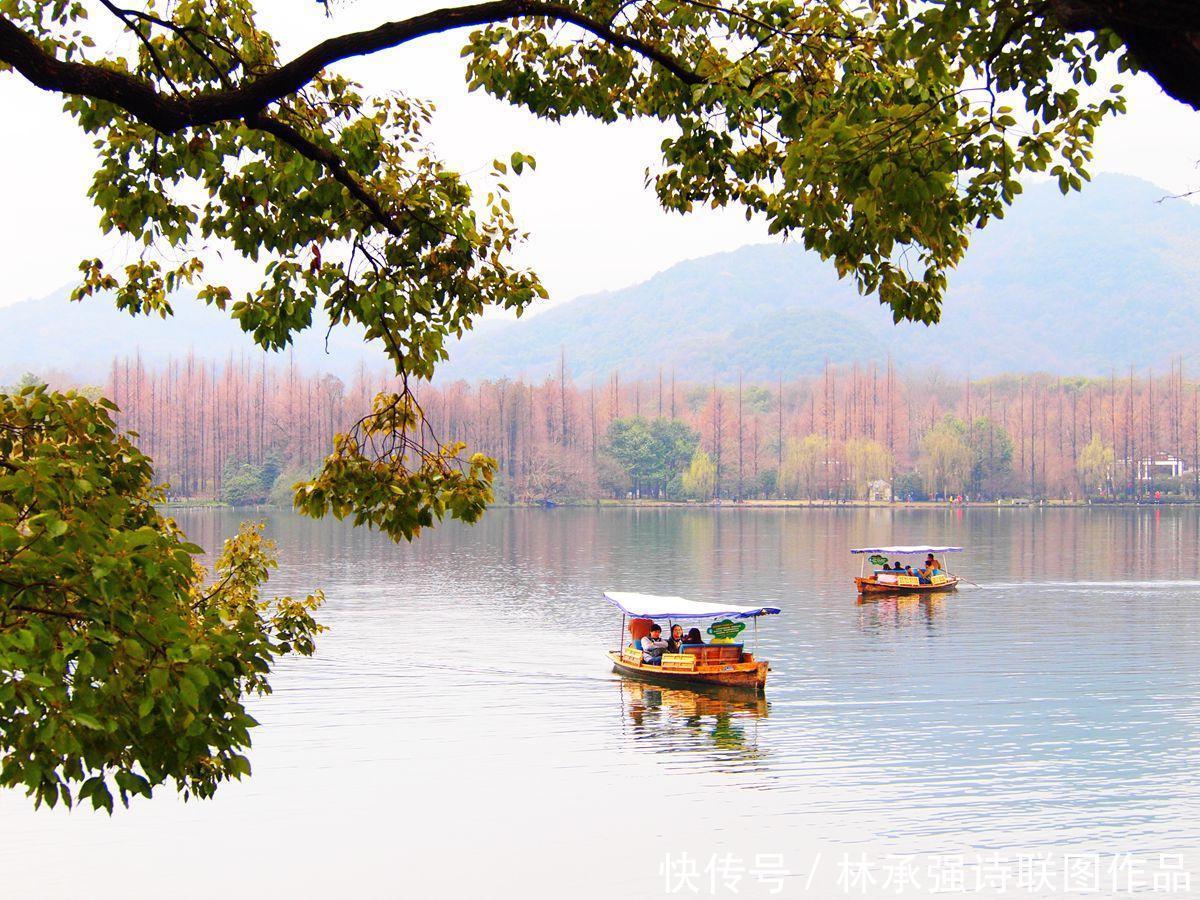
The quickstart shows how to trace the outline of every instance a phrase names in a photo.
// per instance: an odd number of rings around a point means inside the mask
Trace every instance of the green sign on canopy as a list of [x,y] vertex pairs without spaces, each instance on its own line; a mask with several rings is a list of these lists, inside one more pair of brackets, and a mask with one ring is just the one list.
[[745,623],[725,619],[713,623],[707,630],[708,634],[712,636],[714,643],[728,643],[734,641],[738,636],[746,627]]
[[869,557],[868,561],[873,565],[879,566],[888,564],[888,559],[885,555],[875,554]]

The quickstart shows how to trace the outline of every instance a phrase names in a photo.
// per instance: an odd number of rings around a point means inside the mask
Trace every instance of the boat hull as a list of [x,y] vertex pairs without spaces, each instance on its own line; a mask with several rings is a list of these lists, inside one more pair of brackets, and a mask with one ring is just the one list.
[[624,659],[620,651],[609,651],[608,655],[614,666],[614,671],[624,676],[649,682],[679,686],[716,686],[734,689],[760,690],[765,686],[769,665],[766,660],[753,660],[749,662],[727,663],[708,666],[698,666],[694,671],[665,671],[659,666],[630,662]]
[[859,593],[863,595],[892,595],[937,593],[955,590],[959,580],[956,576],[950,576],[949,580],[938,584],[900,585],[884,583],[879,583],[870,578],[856,578],[855,582]]

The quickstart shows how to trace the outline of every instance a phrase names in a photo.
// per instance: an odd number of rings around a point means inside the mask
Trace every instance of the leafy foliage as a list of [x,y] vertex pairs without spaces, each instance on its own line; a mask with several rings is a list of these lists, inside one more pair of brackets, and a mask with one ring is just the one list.
[[691,499],[707,502],[713,499],[716,488],[716,466],[710,455],[702,450],[696,449],[687,471],[683,473],[681,483],[684,494]]
[[[578,9],[603,20],[614,9],[623,33],[659,48],[686,70],[643,64],[632,49],[594,41],[559,41],[543,19],[489,26],[473,34],[467,49],[471,84],[551,119],[584,113],[603,121],[648,116],[672,125],[672,133],[663,143],[664,166],[652,182],[664,207],[678,211],[736,204],[765,218],[772,232],[799,234],[805,243],[894,310],[896,318],[937,321],[948,273],[966,250],[970,230],[1001,214],[1019,191],[1023,171],[1051,172],[1065,191],[1081,186],[1095,128],[1106,115],[1124,109],[1118,87],[1091,97],[1077,87],[1098,81],[1097,62],[1119,48],[1109,33],[1089,39],[1067,34],[1046,17],[1044,4],[990,0],[940,5],[889,0],[860,4],[740,0],[730,4],[649,3],[626,6],[585,2]],[[1008,102],[1023,104],[1022,120]],[[1067,77],[1051,81],[1056,67]]]
[[891,474],[894,463],[893,456],[884,445],[875,440],[859,438],[847,441],[844,448],[845,459],[850,471],[850,478],[856,497],[866,497],[871,483],[878,480],[885,479]]
[[297,466],[281,471],[270,488],[266,501],[273,506],[288,507],[292,505],[294,494],[294,486],[301,482],[311,480],[314,476],[313,467],[305,466]]
[[821,435],[811,434],[801,439],[789,439],[786,445],[783,462],[779,475],[779,488],[785,497],[805,497],[814,498],[830,491],[831,477],[829,470],[831,450],[830,441]]
[[1006,495],[1011,489],[1013,450],[1012,438],[1001,425],[985,417],[978,417],[967,429],[967,439],[971,452],[971,466],[968,489],[972,497],[978,498],[984,496],[997,497]]
[[43,380],[35,374],[31,372],[25,372],[17,382],[6,388],[0,386],[0,393],[7,393],[16,394],[21,392],[24,388],[41,386],[45,384]]
[[1099,488],[1103,490],[1106,486],[1111,492],[1115,466],[1115,453],[1113,448],[1102,441],[1099,434],[1094,434],[1089,442],[1081,449],[1077,463],[1077,468],[1085,493],[1090,489]]
[[[229,460],[223,468],[221,484],[221,500],[234,506],[261,503],[267,500],[280,473],[282,466],[282,459],[278,451],[272,451],[260,466],[246,461]],[[292,479],[293,483],[300,479]]]
[[[965,3],[732,0],[727,3],[503,0],[440,10],[329,39],[286,63],[246,0],[192,0],[130,9],[104,4],[137,45],[132,56],[98,48],[85,4],[0,0],[0,61],[41,86],[64,93],[67,110],[94,139],[101,161],[90,190],[105,229],[125,236],[139,252],[120,272],[87,260],[77,297],[105,288],[130,312],[168,314],[172,289],[196,281],[202,298],[228,311],[264,347],[279,348],[309,326],[319,304],[334,322],[356,322],[384,344],[408,395],[407,378],[429,378],[451,338],[462,334],[488,306],[521,311],[545,293],[536,276],[512,264],[512,251],[522,237],[512,218],[505,179],[535,165],[519,150],[492,166],[493,180],[481,196],[439,160],[424,138],[433,110],[417,98],[368,92],[328,68],[346,57],[385,50],[448,29],[474,27],[463,48],[468,84],[552,120],[580,114],[606,122],[647,118],[664,124],[662,168],[649,176],[664,208],[685,213],[699,206],[738,206],[779,234],[796,236],[903,319],[937,322],[949,272],[963,256],[972,230],[1005,213],[1027,172],[1048,172],[1065,191],[1082,186],[1096,126],[1124,105],[1118,86],[1100,76],[1125,64],[1119,40],[1112,33],[1070,34],[1038,0],[975,0]],[[411,445],[371,475],[393,477],[392,515],[366,512],[355,517],[408,537],[445,502],[443,481],[422,470],[430,455]],[[346,473],[357,447],[344,442],[297,508],[315,515],[383,501]],[[204,255],[220,243],[261,267],[261,285],[241,298],[204,275]],[[394,416],[399,442],[412,441],[418,417]],[[488,466],[462,462],[479,477],[467,493],[485,496]],[[1099,66],[1115,53],[1117,67]]]
[[921,475],[916,472],[898,473],[893,482],[893,498],[898,501],[922,501],[928,498]]
[[225,478],[222,483],[221,498],[224,502],[236,506],[260,503],[265,500],[268,492],[259,474],[249,465],[243,464]]
[[275,563],[270,543],[262,538],[260,526],[248,525],[226,544],[210,576],[194,559],[201,551],[151,505],[162,493],[151,486],[151,462],[112,426],[111,403],[51,392],[40,386],[0,397],[0,754],[0,785],[23,787],[40,804],[89,802],[112,812],[115,794],[124,804],[170,780],[186,796],[209,797],[223,781],[249,774],[250,729],[257,724],[245,708],[245,695],[269,692],[270,667],[281,655],[312,653],[319,626],[311,615],[323,600],[320,592],[303,599],[262,600],[258,591]]
[[960,493],[966,489],[971,475],[973,458],[964,423],[948,414],[928,431],[921,441],[921,455],[918,461],[918,468],[924,483],[933,494]]
[[496,465],[493,459],[475,453],[464,466],[458,457],[465,445],[456,443],[429,449],[415,444],[406,436],[420,430],[419,409],[409,394],[378,395],[372,413],[362,419],[351,433],[337,436],[334,451],[315,480],[299,485],[295,498],[296,510],[315,517],[330,513],[339,519],[352,517],[355,525],[370,524],[395,539],[412,540],[425,528],[448,515],[469,523],[477,521],[493,498],[492,486]]
[[668,484],[688,465],[700,441],[698,433],[685,423],[663,418],[648,420],[638,417],[626,419],[616,419],[609,426],[604,450],[621,468],[636,492],[665,496]]

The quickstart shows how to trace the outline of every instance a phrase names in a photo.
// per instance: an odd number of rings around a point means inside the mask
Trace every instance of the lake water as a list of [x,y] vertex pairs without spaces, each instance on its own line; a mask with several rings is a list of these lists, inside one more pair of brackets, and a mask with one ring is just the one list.
[[[223,787],[213,801],[182,803],[168,792],[109,817],[86,810],[33,812],[20,794],[0,795],[0,897],[371,897],[956,896],[1123,896],[1131,889],[1182,895],[1200,876],[1200,510],[1163,508],[1098,510],[495,510],[477,527],[444,526],[407,547],[341,524],[267,514],[283,563],[271,586],[280,594],[324,587],[328,596],[318,656],[282,665],[271,697],[258,702],[252,779]],[[603,651],[617,644],[620,615],[599,598],[605,588],[681,594],[701,600],[774,601],[785,613],[759,624],[757,651],[774,665],[764,700],[738,700],[628,683],[613,675]],[[970,551],[947,562],[974,583],[940,599],[856,603],[850,545],[927,542],[964,544]],[[236,530],[238,516],[228,511],[187,511],[176,516],[196,541],[209,548]]]

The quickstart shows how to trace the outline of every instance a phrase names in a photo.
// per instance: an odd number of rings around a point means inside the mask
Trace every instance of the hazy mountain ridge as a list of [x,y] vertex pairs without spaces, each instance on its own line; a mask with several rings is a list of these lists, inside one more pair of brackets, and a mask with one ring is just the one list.
[[[1080,194],[1063,198],[1052,183],[1030,186],[1009,215],[975,236],[965,262],[953,275],[941,325],[892,325],[890,312],[835,276],[831,266],[794,244],[755,245],[678,264],[636,286],[581,297],[516,321],[488,321],[456,345],[438,380],[527,376],[535,379],[556,371],[561,351],[574,378],[601,378],[618,369],[625,376],[654,376],[660,365],[687,380],[731,380],[740,369],[748,379],[788,378],[818,371],[827,359],[835,363],[883,361],[889,354],[902,367],[940,366],[952,372],[986,375],[1009,370],[1100,375],[1116,368],[1162,366],[1174,355],[1193,356],[1200,304],[1200,207],[1181,200],[1158,203],[1165,192],[1146,181],[1120,176],[1102,176]],[[140,354],[149,365],[191,351],[210,360],[259,352],[228,316],[184,296],[174,300],[176,315],[167,321],[128,317],[101,297],[68,305],[65,288],[48,297],[0,308],[0,380],[24,371],[57,369],[101,379],[114,355]],[[325,325],[318,322],[290,350],[301,367],[349,377],[362,363],[376,371],[386,364],[379,348],[362,343],[360,330],[335,328],[325,351]]]
[[934,366],[981,375],[1014,370],[1103,375],[1112,368],[1162,366],[1173,356],[1194,354],[1194,323],[1200,315],[1200,207],[1183,201],[1158,202],[1165,192],[1150,183],[1122,176],[1103,176],[1079,195],[1063,197],[1051,183],[1031,186],[1008,216],[976,235],[962,267],[953,274],[942,323],[935,327],[892,323],[890,312],[834,275],[831,267],[794,244],[758,245],[679,264],[635,287],[584,297],[494,332],[484,341],[468,336],[445,369],[444,377],[525,374],[534,378],[555,368],[561,347],[575,376],[601,376],[613,369],[650,376],[661,364],[690,379],[729,379],[739,368],[752,380],[810,373],[830,362],[868,362],[891,354],[899,366]]
[[[64,287],[45,297],[0,307],[0,384],[26,371],[41,373],[55,371],[94,381],[104,379],[113,358],[140,354],[145,365],[153,367],[190,353],[210,361],[244,356],[258,360],[262,352],[227,313],[201,303],[194,295],[178,294],[172,298],[173,315],[164,320],[156,316],[132,316],[117,309],[108,297],[98,296],[74,303],[69,300],[70,287]],[[384,362],[381,350],[363,342],[360,330],[337,327],[329,334],[326,353],[327,320],[319,317],[288,351],[267,354],[270,360],[281,361],[293,355],[298,366],[310,371],[323,370],[347,377],[364,362],[371,369],[381,369]]]

